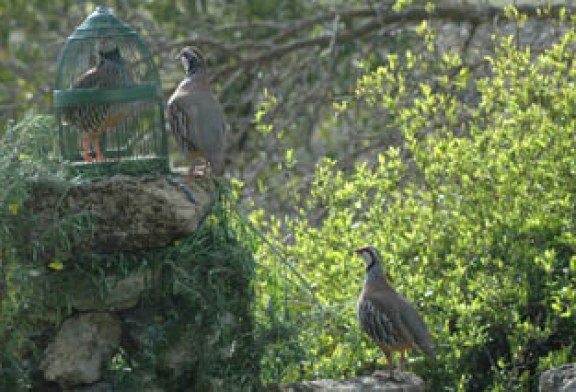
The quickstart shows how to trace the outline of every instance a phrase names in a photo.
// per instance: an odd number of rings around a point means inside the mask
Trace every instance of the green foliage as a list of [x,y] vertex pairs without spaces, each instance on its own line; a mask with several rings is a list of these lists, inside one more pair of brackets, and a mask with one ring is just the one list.
[[[173,247],[132,256],[129,265],[141,271],[151,270],[153,276],[161,276],[160,281],[154,284],[147,300],[129,319],[139,320],[139,313],[153,310],[153,321],[140,331],[137,323],[132,326],[143,337],[144,346],[137,350],[126,348],[122,359],[129,364],[114,368],[115,386],[121,390],[133,390],[139,386],[146,388],[149,384],[140,384],[142,375],[169,390],[183,390],[189,388],[200,390],[220,390],[225,386],[234,386],[242,390],[258,389],[259,381],[259,353],[254,341],[252,312],[254,304],[254,294],[252,284],[254,264],[250,249],[244,245],[254,244],[251,235],[235,216],[229,216],[229,201],[224,197],[225,205],[214,205],[212,212],[192,236],[175,242]],[[192,352],[196,358],[184,368],[184,373],[173,374],[171,369],[163,369],[161,359],[174,344]],[[110,265],[119,265],[116,260]],[[242,245],[239,238],[244,240]]]
[[25,267],[18,262],[17,248],[21,241],[17,234],[26,224],[20,220],[29,189],[28,180],[38,175],[47,176],[57,173],[57,166],[54,161],[53,136],[55,132],[52,119],[47,116],[28,114],[17,124],[9,123],[0,140],[0,182],[2,186],[0,190],[0,313],[2,317],[0,324],[0,345],[4,348],[0,354],[0,369],[9,368],[6,375],[0,377],[2,389],[11,390],[27,385],[28,374],[33,365],[21,360],[21,354],[33,352],[36,347],[30,337],[41,338],[38,334],[32,333],[39,327],[32,319],[31,315],[37,312],[40,306],[35,297],[36,291],[33,285],[37,284],[35,271]]
[[[71,299],[86,296],[90,303],[104,303],[110,292],[126,277],[145,276],[149,285],[139,306],[121,313],[127,335],[139,337],[140,344],[132,345],[125,343],[109,365],[108,380],[119,390],[144,389],[157,384],[173,391],[191,388],[202,390],[221,390],[223,386],[236,386],[241,390],[257,389],[259,385],[259,347],[255,342],[253,313],[254,309],[254,289],[252,285],[255,269],[252,254],[257,242],[253,234],[234,211],[231,199],[219,186],[211,211],[193,235],[179,240],[167,248],[134,254],[121,253],[99,254],[88,252],[83,245],[96,231],[93,218],[88,211],[62,214],[55,205],[52,223],[37,216],[27,201],[35,187],[55,189],[63,197],[73,184],[53,160],[52,140],[56,134],[51,116],[28,115],[22,122],[9,126],[2,139],[0,161],[0,179],[5,185],[0,191],[0,343],[3,349],[0,353],[0,390],[43,390],[45,382],[38,369],[44,350],[63,320],[76,312]],[[182,365],[178,373],[167,367],[163,359],[175,345],[184,352],[192,353],[190,362]],[[44,230],[29,230],[40,226]]]
[[[574,136],[576,101],[576,71],[570,55],[576,44],[575,31],[570,31],[550,49],[538,55],[517,46],[511,37],[499,41],[496,55],[487,59],[491,72],[485,77],[475,79],[456,53],[441,53],[442,62],[428,62],[430,53],[390,55],[388,63],[363,76],[358,82],[357,97],[377,110],[385,109],[387,126],[401,130],[403,146],[388,149],[356,165],[352,172],[341,171],[336,160],[325,159],[317,168],[312,188],[304,197],[306,204],[293,215],[275,219],[257,211],[252,218],[273,237],[272,244],[295,266],[297,273],[313,285],[316,300],[299,289],[284,294],[284,324],[290,332],[283,336],[284,344],[270,347],[263,364],[264,380],[279,382],[326,377],[341,377],[374,369],[377,348],[361,335],[353,311],[363,278],[363,264],[351,252],[357,247],[373,244],[381,250],[386,271],[391,275],[395,286],[413,302],[424,316],[438,347],[439,363],[434,366],[416,356],[411,368],[431,382],[431,390],[537,390],[538,372],[549,366],[576,360],[576,311],[575,194],[576,140]],[[263,247],[259,255],[262,264],[271,268],[278,262],[276,256]],[[334,105],[341,110],[360,110],[350,103]],[[294,273],[286,270],[285,279],[294,279]]]

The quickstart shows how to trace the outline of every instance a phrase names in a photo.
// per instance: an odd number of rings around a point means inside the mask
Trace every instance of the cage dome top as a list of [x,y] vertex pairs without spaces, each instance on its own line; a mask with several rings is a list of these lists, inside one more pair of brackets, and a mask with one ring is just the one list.
[[94,38],[112,35],[126,35],[137,34],[129,26],[117,18],[111,8],[103,6],[99,6],[92,14],[88,16],[69,38],[70,39],[79,39]]

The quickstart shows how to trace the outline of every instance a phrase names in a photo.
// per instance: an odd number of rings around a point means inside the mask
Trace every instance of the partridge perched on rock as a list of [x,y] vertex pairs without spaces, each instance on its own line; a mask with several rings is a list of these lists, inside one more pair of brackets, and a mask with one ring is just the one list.
[[[180,148],[193,159],[189,175],[206,175],[209,167],[216,176],[221,176],[224,171],[225,131],[225,120],[223,111],[219,102],[212,92],[207,77],[205,61],[200,51],[192,47],[186,47],[179,54],[186,73],[185,79],[180,83],[168,102],[168,118],[171,129]],[[200,174],[196,169],[198,160],[203,161],[203,170]]]
[[[65,123],[75,126],[82,134],[83,157],[86,162],[92,162],[91,149],[93,146],[96,156],[96,161],[104,161],[104,157],[100,149],[99,138],[102,134],[122,121],[128,114],[127,105],[123,104],[97,103],[93,104],[83,104],[67,107],[63,112],[63,118]],[[97,43],[98,54],[100,59],[98,65],[85,72],[75,83],[72,88],[77,89],[100,88],[110,88],[126,86],[133,83],[129,69],[115,42],[108,38],[103,38]]]
[[405,358],[405,351],[409,349],[418,349],[434,359],[436,358],[429,332],[422,318],[410,302],[395,290],[387,281],[382,271],[380,255],[374,247],[366,247],[356,250],[357,254],[361,255],[366,263],[366,278],[357,305],[357,316],[362,330],[381,348],[387,359],[389,370],[388,375],[378,372],[374,375],[380,377],[394,379],[394,368],[392,358],[394,352],[400,352],[399,370],[401,373]]

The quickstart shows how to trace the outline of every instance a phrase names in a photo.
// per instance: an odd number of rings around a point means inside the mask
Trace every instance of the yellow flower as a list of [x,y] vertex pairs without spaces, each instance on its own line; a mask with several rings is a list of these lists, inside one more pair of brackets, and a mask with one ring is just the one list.
[[30,156],[29,155],[24,153],[20,153],[18,156],[18,159],[21,161],[26,161],[30,160]]
[[11,215],[17,215],[19,210],[19,205],[15,203],[13,203],[8,205],[8,210]]
[[63,269],[64,268],[64,264],[62,262],[58,261],[54,261],[50,263],[49,262],[48,267],[56,271],[59,271]]

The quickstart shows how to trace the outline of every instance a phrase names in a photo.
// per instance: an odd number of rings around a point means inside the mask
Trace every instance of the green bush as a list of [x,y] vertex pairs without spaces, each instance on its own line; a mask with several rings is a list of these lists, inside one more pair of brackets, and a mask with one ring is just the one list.
[[[194,389],[210,391],[223,389],[254,390],[259,388],[260,347],[255,342],[253,314],[254,306],[253,274],[255,269],[252,252],[258,241],[235,212],[227,191],[218,185],[210,213],[193,233],[165,248],[136,253],[93,253],[82,244],[97,230],[91,211],[62,211],[55,202],[52,221],[41,219],[30,207],[29,196],[37,187],[46,195],[47,187],[62,198],[77,181],[87,182],[87,178],[72,178],[55,160],[54,140],[57,134],[50,116],[29,114],[21,121],[8,127],[0,139],[0,249],[0,391],[46,390],[49,386],[39,368],[47,345],[53,338],[63,320],[75,313],[70,297],[81,290],[103,300],[120,280],[136,273],[149,273],[152,278],[138,306],[118,313],[124,322],[123,344],[109,365],[105,378],[116,390],[134,391],[156,385],[172,390]],[[181,348],[189,363],[183,363],[177,372],[167,368],[161,358],[174,346]],[[137,345],[134,336],[141,337]],[[44,229],[29,230],[32,226]]]
[[[30,113],[17,123],[10,123],[0,133],[0,207],[0,345],[2,349],[0,355],[0,389],[11,390],[19,390],[29,387],[29,373],[33,365],[28,361],[22,360],[23,356],[35,354],[35,341],[43,337],[34,333],[38,327],[29,316],[37,312],[41,306],[35,297],[34,280],[33,271],[19,264],[16,249],[20,239],[16,234],[25,225],[19,220],[29,190],[27,180],[36,176],[50,176],[58,171],[54,159],[54,130],[52,117]],[[17,285],[25,289],[17,291],[12,289]]]
[[[433,45],[428,46],[430,53],[390,55],[388,63],[364,75],[357,83],[357,98],[375,110],[361,108],[353,102],[336,103],[337,110],[358,110],[360,117],[385,112],[380,133],[392,128],[402,132],[403,146],[386,148],[347,171],[340,170],[337,161],[326,159],[318,165],[312,187],[303,197],[306,205],[290,216],[272,217],[261,211],[253,212],[253,220],[270,235],[270,243],[296,269],[283,271],[287,287],[300,276],[312,286],[314,291],[288,289],[277,297],[277,306],[284,306],[282,344],[269,346],[263,364],[264,381],[281,382],[367,373],[377,366],[378,349],[361,334],[355,318],[355,304],[364,276],[363,262],[352,253],[355,248],[372,244],[379,248],[395,286],[411,300],[423,314],[438,347],[439,363],[435,366],[417,356],[410,366],[431,384],[431,390],[501,391],[536,390],[540,371],[576,359],[576,206],[576,69],[573,62],[576,34],[571,31],[544,53],[534,54],[507,37],[498,41],[496,55],[486,59],[488,75],[476,78],[455,52],[440,54],[441,62],[430,62]],[[264,246],[258,255],[262,265],[273,269],[279,257]]]

